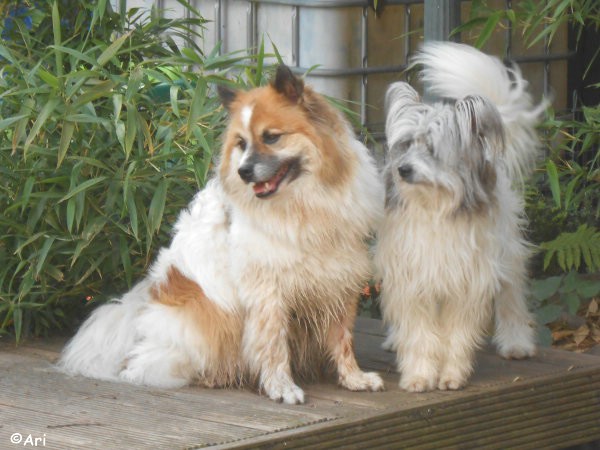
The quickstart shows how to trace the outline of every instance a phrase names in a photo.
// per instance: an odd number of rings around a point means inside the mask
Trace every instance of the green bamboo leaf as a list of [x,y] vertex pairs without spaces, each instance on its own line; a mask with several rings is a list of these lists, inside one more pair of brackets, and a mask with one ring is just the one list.
[[594,143],[598,138],[598,135],[594,133],[586,133],[586,134],[583,139],[581,146],[581,150],[580,150],[582,153],[586,151],[591,148]]
[[125,128],[125,149],[126,159],[128,160],[132,150],[134,144],[138,129],[137,113],[137,109],[135,105],[127,102],[127,110]]
[[206,84],[203,80],[199,80],[194,91],[193,96],[191,102],[187,124],[186,136],[185,138],[186,142],[189,141],[190,137],[193,132],[194,127],[198,120],[198,119],[201,114],[206,97]]
[[198,53],[193,50],[189,48],[183,48],[181,49],[181,53],[186,57],[194,64],[200,65],[204,65],[204,62]]
[[45,232],[41,231],[36,233],[30,237],[24,242],[17,247],[13,254],[16,255],[20,255],[22,250],[23,249],[32,243],[36,241],[41,237],[44,236]]
[[564,198],[564,207],[565,209],[569,209],[569,207],[573,198],[574,189],[578,184],[582,174],[579,174],[576,176],[569,182],[565,191]]
[[173,85],[171,86],[170,87],[170,102],[173,112],[174,115],[178,118],[180,118],[179,104],[178,99],[179,88],[177,85]]
[[57,162],[56,169],[60,168],[71,142],[75,129],[75,123],[68,121],[63,121],[62,131],[58,149]]
[[66,121],[80,124],[85,123],[89,123],[96,124],[104,126],[109,126],[111,122],[107,119],[102,117],[98,117],[92,114],[70,114],[65,117]]
[[147,147],[147,150],[150,155],[153,155],[155,151],[155,148],[150,128],[148,123],[140,117],[141,126],[141,130],[144,137],[145,146]]
[[139,241],[138,228],[138,221],[137,208],[132,190],[128,190],[126,199],[127,209],[129,216],[129,220],[132,232],[137,241]]
[[25,137],[27,124],[29,123],[30,116],[33,112],[35,105],[35,101],[31,97],[27,97],[23,102],[23,104],[19,112],[19,116],[23,118],[16,123],[14,130],[12,142],[12,151],[15,152],[18,145]]
[[97,62],[95,58],[92,56],[87,55],[79,51],[69,47],[52,45],[48,47],[53,50],[57,50],[63,53],[69,54],[75,58],[72,62],[73,65],[77,66],[81,60],[86,62],[92,66],[96,66]]
[[73,197],[68,200],[67,204],[66,213],[66,222],[68,231],[71,233],[73,232],[73,226],[75,215],[76,203],[76,199],[77,198]]
[[93,273],[98,270],[100,266],[104,261],[108,255],[105,253],[99,256],[99,257],[91,259],[89,262],[90,263],[89,267],[83,275],[74,283],[76,286],[80,285]]
[[97,59],[97,65],[100,67],[104,66],[108,61],[114,57],[123,45],[130,37],[134,30],[132,30],[121,36],[111,43],[101,54]]
[[120,144],[122,148],[124,153],[126,154],[126,145],[125,140],[126,128],[124,122],[120,120],[115,123],[115,134],[119,143]]
[[272,45],[275,56],[279,65],[284,64],[284,61],[276,45],[271,40],[271,45]]
[[15,334],[17,344],[20,340],[22,333],[23,318],[21,309],[18,305],[13,309],[12,313],[12,317]]
[[10,64],[20,68],[17,58],[14,57],[8,48],[4,45],[2,45],[2,40],[0,40],[0,56],[7,60]]
[[31,195],[32,190],[35,183],[35,177],[31,176],[26,179],[20,200],[21,204],[21,214],[23,214],[26,208],[26,207],[30,206],[29,202]]
[[54,89],[58,89],[59,87],[59,83],[58,78],[41,67],[37,68],[37,75],[47,84]]
[[136,66],[130,73],[125,96],[125,101],[128,103],[137,95],[143,80],[143,72],[140,66]]
[[71,256],[71,260],[70,269],[74,269],[73,268],[81,255],[83,251],[89,244],[89,242],[84,240],[79,240],[76,245]]
[[517,18],[514,9],[510,8],[505,11],[506,13],[506,17],[510,22],[513,25],[517,23]]
[[487,17],[474,17],[472,20],[471,18],[451,31],[450,36],[454,36],[461,33],[465,31],[469,31],[487,22]]
[[257,55],[257,59],[255,72],[254,77],[254,86],[260,86],[262,81],[263,73],[263,68],[265,55],[264,46],[264,37],[263,37],[260,44]]
[[549,159],[546,163],[546,171],[552,195],[555,204],[559,209],[561,206],[561,191],[559,177],[557,168],[553,161]]
[[27,220],[27,227],[30,231],[36,229],[38,223],[42,216],[45,212],[47,203],[50,197],[47,193],[44,197],[40,197],[39,200],[35,206],[32,211],[29,212]]
[[551,25],[549,25],[544,28],[536,37],[532,39],[528,45],[529,49],[545,38],[548,37],[550,43],[551,40],[557,29],[556,25],[556,21]]
[[33,275],[33,271],[31,266],[24,275],[20,284],[19,289],[18,297],[19,301],[27,297],[35,283]]
[[483,46],[489,39],[493,33],[501,19],[503,18],[505,14],[504,10],[499,10],[489,16],[477,40],[474,45],[477,48],[481,49]]
[[42,247],[38,255],[38,259],[35,270],[34,276],[37,280],[40,274],[45,262],[50,249],[56,238],[51,236],[46,238]]
[[115,81],[111,80],[106,80],[97,83],[88,88],[83,91],[83,93],[73,100],[73,107],[76,108],[80,106],[93,101],[100,98],[107,97],[111,96],[111,94],[116,85]]
[[83,219],[86,208],[86,192],[79,192],[75,197],[75,219],[76,229],[80,229]]
[[192,130],[195,138],[199,141],[200,146],[204,151],[209,153],[205,156],[207,156],[212,154],[212,148],[211,146],[206,139],[203,128],[197,125],[194,125]]
[[162,220],[166,201],[168,181],[166,178],[163,178],[158,185],[151,201],[148,213],[148,230],[150,234],[154,234],[159,230]]
[[59,204],[67,200],[81,192],[83,192],[100,183],[101,183],[109,177],[105,176],[102,176],[93,179],[87,180],[79,185],[78,185],[67,194],[58,201]]
[[28,118],[28,115],[21,114],[16,116],[4,119],[0,119],[0,132],[8,128],[19,121],[25,118],[25,119]]
[[62,42],[60,18],[58,6],[58,2],[54,0],[52,7],[52,18],[53,32],[54,42],[55,50],[54,48],[55,61],[56,69],[58,78],[62,77],[63,73],[63,65],[62,52],[55,48],[60,46]]
[[100,233],[105,226],[107,222],[106,218],[102,216],[97,216],[90,220],[86,225],[81,235],[82,239],[89,244],[95,237],[99,233]]
[[121,94],[114,94],[113,96],[112,94],[113,108],[113,113],[115,125],[118,121],[122,110],[123,100],[123,95]]
[[50,98],[46,103],[41,110],[36,120],[33,125],[31,130],[25,142],[23,150],[23,157],[25,160],[27,152],[33,141],[37,136],[48,119],[58,104],[60,100],[57,98]]
[[128,244],[124,236],[121,234],[119,244],[120,251],[121,261],[124,271],[127,284],[129,288],[131,288],[133,275],[132,270],[132,266],[130,257],[130,253]]
[[98,160],[90,157],[72,155],[70,159],[78,162],[77,164],[87,165],[99,168],[103,171],[111,171],[113,168],[103,161]]

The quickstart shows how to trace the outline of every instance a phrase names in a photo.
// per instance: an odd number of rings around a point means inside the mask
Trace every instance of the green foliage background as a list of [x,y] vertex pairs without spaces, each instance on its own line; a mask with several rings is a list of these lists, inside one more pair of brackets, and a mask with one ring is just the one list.
[[[546,158],[528,186],[526,210],[530,222],[529,237],[539,248],[532,267],[531,302],[537,314],[541,343],[548,344],[552,342],[549,330],[544,325],[554,322],[566,314],[577,314],[584,302],[600,294],[600,105],[585,106],[576,104],[575,113],[559,116],[551,109],[539,132],[546,145]],[[508,8],[500,10],[491,7],[486,0],[472,0],[471,18],[453,32],[470,32],[477,36],[475,46],[483,46],[497,28],[510,26],[529,47],[543,42],[549,46],[558,31],[566,26],[572,28],[578,46],[586,28],[600,31],[600,2],[593,0],[550,0],[546,1],[522,0],[512,2]],[[600,48],[584,70],[584,82],[596,89],[600,89],[600,82],[592,77],[592,63],[600,57]]]
[[[114,14],[107,1],[46,1],[28,7],[28,2],[6,2],[1,5],[8,19],[0,22],[0,162],[0,298],[0,330],[20,337],[76,324],[86,300],[126,290],[149,264],[156,246],[169,240],[168,232],[178,212],[204,184],[224,125],[224,113],[213,91],[215,82],[226,82],[223,72],[244,62],[242,56],[203,55],[191,38],[202,30],[203,19],[186,1],[181,3],[197,14],[191,19],[165,19],[156,11],[129,10],[125,15]],[[174,39],[185,45],[180,53]]]
[[[213,89],[216,82],[242,87],[263,83],[264,47],[259,48],[253,62],[243,54],[203,54],[192,38],[201,35],[204,20],[188,1],[177,0],[191,12],[191,18],[169,19],[161,17],[160,11],[131,9],[116,15],[107,0],[0,0],[0,137],[0,332],[22,337],[76,326],[90,299],[104,300],[127,289],[146,270],[158,245],[169,241],[168,233],[178,213],[205,182],[226,121]],[[556,117],[551,110],[541,132],[546,137],[547,157],[527,189],[527,211],[531,222],[530,237],[539,247],[539,259],[533,269],[532,300],[540,325],[555,321],[563,312],[574,314],[584,301],[600,293],[600,151],[600,106],[582,107],[576,116]],[[517,1],[504,11],[490,8],[485,0],[473,0],[471,18],[456,31],[477,33],[476,45],[483,46],[496,28],[509,24],[531,45],[544,39],[551,41],[557,29],[567,23],[581,35],[582,27],[600,27],[600,4],[594,0]],[[376,294],[369,294],[366,304],[373,311],[377,310]],[[548,342],[549,336],[542,325],[542,342]],[[230,70],[239,75],[232,82]]]

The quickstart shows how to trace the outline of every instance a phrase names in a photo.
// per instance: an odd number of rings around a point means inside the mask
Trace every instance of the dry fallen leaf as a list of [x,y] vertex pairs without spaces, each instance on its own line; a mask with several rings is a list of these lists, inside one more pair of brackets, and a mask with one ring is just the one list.
[[558,342],[571,337],[574,335],[575,331],[570,329],[557,329],[559,330],[552,331],[552,337],[554,342]]
[[574,332],[574,339],[575,343],[579,346],[590,334],[590,330],[588,326],[584,325],[580,327]]
[[600,298],[596,298],[583,305],[578,314],[579,323],[577,326],[574,321],[558,320],[549,325],[553,341],[553,346],[564,350],[580,352],[587,351],[600,344]]

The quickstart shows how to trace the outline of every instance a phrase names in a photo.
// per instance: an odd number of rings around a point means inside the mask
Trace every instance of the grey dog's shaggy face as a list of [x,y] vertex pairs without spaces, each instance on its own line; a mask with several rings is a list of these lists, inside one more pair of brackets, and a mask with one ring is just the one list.
[[471,96],[452,104],[431,106],[421,102],[416,91],[406,83],[398,82],[391,87],[386,98],[388,130],[389,158],[386,175],[387,206],[392,208],[405,201],[418,201],[425,207],[439,206],[441,198],[446,198],[442,203],[453,212],[460,210],[468,212],[479,211],[493,203],[496,180],[496,165],[504,146],[504,133],[501,118],[496,107],[483,97]]

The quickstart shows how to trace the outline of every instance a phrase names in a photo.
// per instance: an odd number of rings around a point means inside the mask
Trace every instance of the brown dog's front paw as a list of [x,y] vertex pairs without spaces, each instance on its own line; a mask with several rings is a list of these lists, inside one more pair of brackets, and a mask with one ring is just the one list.
[[354,391],[380,391],[384,389],[384,383],[380,376],[374,372],[368,372],[356,371],[344,377],[340,377],[340,384],[347,389]]
[[302,389],[296,385],[291,380],[281,379],[272,379],[267,382],[263,383],[263,389],[269,398],[277,402],[282,402],[288,404],[300,404],[304,403],[304,393]]

